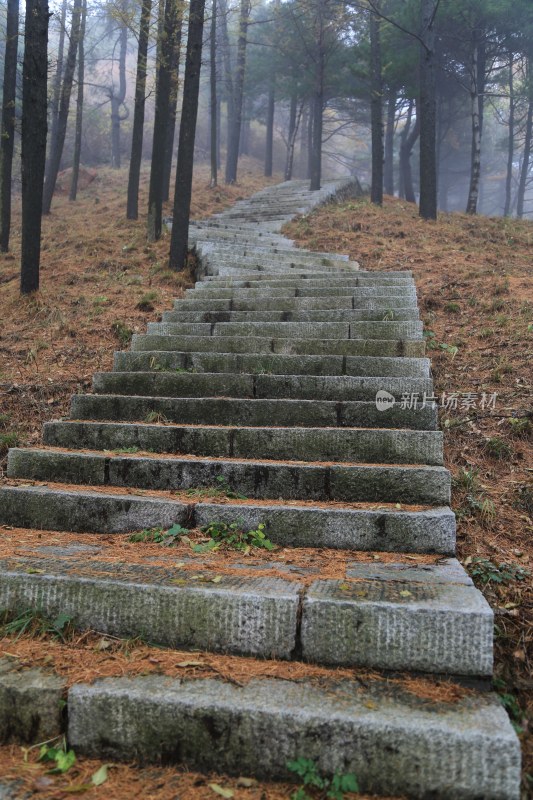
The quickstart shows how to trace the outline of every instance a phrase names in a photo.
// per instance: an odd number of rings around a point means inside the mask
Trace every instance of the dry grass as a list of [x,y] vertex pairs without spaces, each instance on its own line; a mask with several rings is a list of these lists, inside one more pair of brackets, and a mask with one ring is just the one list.
[[[441,411],[441,425],[445,434],[445,459],[454,479],[453,506],[458,516],[458,553],[461,560],[480,559],[514,564],[530,571],[525,581],[499,584],[492,579],[483,589],[496,614],[496,684],[523,732],[526,772],[533,776],[533,737],[530,730],[533,717],[533,596],[531,574],[533,567],[533,427],[532,390],[533,296],[531,273],[533,226],[531,222],[443,213],[434,224],[421,221],[414,206],[388,196],[382,209],[372,206],[366,199],[327,206],[290,224],[286,232],[304,247],[349,254],[368,270],[412,270],[416,281],[428,342],[437,396],[460,393],[458,407]],[[497,393],[495,409],[480,409],[480,401],[483,392],[488,398]],[[476,393],[476,408],[468,408],[466,393]]]
[[[363,201],[329,206],[290,225],[290,234],[308,248],[348,253],[367,269],[411,269],[415,274],[426,328],[434,332],[431,351],[437,392],[498,393],[495,411],[457,409],[443,415],[448,465],[456,479],[454,506],[459,513],[459,552],[461,559],[485,558],[495,562],[512,562],[530,570],[533,565],[532,527],[531,358],[532,299],[530,281],[532,223],[443,215],[435,225],[421,222],[412,206],[390,198],[380,210]],[[123,349],[129,331],[141,332],[186,286],[190,276],[177,276],[165,270],[169,239],[147,246],[142,222],[127,222],[124,217],[125,174],[103,169],[74,206],[58,196],[51,216],[45,220],[42,289],[35,297],[21,300],[18,293],[18,243],[15,229],[13,254],[0,257],[0,299],[3,326],[0,347],[0,458],[15,440],[32,445],[40,440],[42,421],[67,413],[70,393],[87,389],[94,371],[110,368],[113,349]],[[92,677],[126,670],[182,673],[226,675],[230,677],[250,675],[252,660],[195,653],[203,667],[177,667],[180,654],[134,643],[129,653],[122,642],[97,650],[102,637],[87,633],[75,645],[31,639],[3,640],[1,649],[30,664],[49,656],[48,665],[74,677],[83,662]],[[530,581],[499,585],[492,581],[484,589],[497,614],[496,667],[499,689],[508,702],[522,728],[527,771],[533,772],[533,743],[528,727],[531,716],[532,679],[533,601]],[[116,765],[106,783],[89,794],[120,800],[128,798],[216,798],[208,777],[167,769],[136,769]],[[82,759],[76,771],[47,785],[33,755],[25,766],[20,747],[0,748],[0,775],[24,778],[26,786],[43,798],[66,798],[97,769],[98,763]],[[201,217],[259,189],[266,182],[252,162],[241,172],[240,186],[208,190],[205,170],[196,175],[193,211]],[[221,776],[213,780],[232,789],[239,800],[279,800],[290,796],[290,787],[263,783],[247,788]],[[342,569],[338,554],[308,552],[294,557],[309,567],[317,557],[323,569]],[[314,667],[257,662],[257,667],[280,676],[284,669],[304,669],[308,678]],[[124,543],[109,539],[109,547],[124,548]],[[153,311],[142,311],[139,306],[153,305]]]
[[[146,192],[149,174],[144,164],[141,179],[140,205],[141,219],[129,222],[125,217],[127,170],[98,169],[96,180],[80,193],[77,203],[70,203],[65,194],[55,196],[51,214],[43,219],[43,241],[40,292],[22,299],[19,293],[20,213],[15,209],[13,224],[12,253],[0,255],[0,303],[2,326],[0,337],[0,475],[7,446],[17,439],[25,445],[39,441],[43,421],[67,413],[70,394],[88,389],[94,371],[111,369],[113,350],[127,348],[130,334],[145,331],[147,322],[156,320],[191,283],[191,275],[171,272],[167,269],[169,237],[166,233],[158,243],[147,244],[145,233]],[[200,166],[195,172],[191,215],[196,219],[218,212],[280,178],[267,179],[262,176],[262,166],[252,159],[244,158],[239,168],[239,184],[210,189],[208,167]],[[169,205],[163,213],[171,213]]]

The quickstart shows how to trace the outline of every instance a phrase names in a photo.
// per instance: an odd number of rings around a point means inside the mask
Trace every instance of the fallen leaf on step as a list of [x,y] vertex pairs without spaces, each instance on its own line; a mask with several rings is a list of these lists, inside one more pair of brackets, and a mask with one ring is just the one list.
[[226,789],[218,784],[214,783],[207,784],[211,790],[220,796],[224,798],[234,798],[234,791],[230,789]]
[[199,661],[194,661],[190,660],[192,661],[187,661],[179,662],[175,665],[181,668],[193,667],[200,666],[205,666],[205,662]]
[[412,593],[410,591],[406,590],[402,590],[400,593],[400,596],[404,597],[408,597],[412,596]]

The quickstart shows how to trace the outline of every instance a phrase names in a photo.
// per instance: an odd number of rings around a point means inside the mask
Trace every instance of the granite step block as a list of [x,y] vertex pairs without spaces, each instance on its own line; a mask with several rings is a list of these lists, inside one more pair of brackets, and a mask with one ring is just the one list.
[[156,676],[117,678],[73,686],[69,694],[69,742],[76,751],[87,756],[116,760],[187,764],[188,768],[209,772],[216,769],[232,775],[250,775],[263,779],[293,779],[286,766],[289,761],[304,757],[316,761],[321,774],[356,774],[362,792],[406,796],[420,800],[480,800],[518,800],[520,789],[520,745],[500,701],[491,693],[468,695],[448,704],[410,694],[399,684],[377,680],[325,680],[321,682],[254,679],[242,687],[216,679],[182,680]]

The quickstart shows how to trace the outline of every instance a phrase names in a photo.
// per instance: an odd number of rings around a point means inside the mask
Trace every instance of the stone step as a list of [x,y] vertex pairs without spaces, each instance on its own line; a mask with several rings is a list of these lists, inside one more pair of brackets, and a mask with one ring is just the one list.
[[91,558],[56,552],[51,559],[37,550],[38,554],[0,558],[0,604],[3,609],[37,608],[50,618],[65,613],[76,627],[123,637],[150,636],[150,643],[178,648],[185,647],[267,658],[292,659],[299,652],[305,661],[325,665],[412,670],[431,673],[485,677],[492,673],[492,636],[493,612],[457,561],[427,569],[414,566],[406,570],[398,564],[356,564],[343,580],[317,580],[307,587],[298,580],[217,572],[216,562],[208,568],[194,564],[192,570],[170,564],[165,567],[144,563],[108,562],[97,553]]
[[320,682],[305,680],[295,682],[265,678],[238,685],[217,679],[179,680],[156,675],[133,678],[113,678],[74,686],[69,693],[69,743],[77,753],[114,760],[185,763],[188,768],[268,779],[294,779],[286,764],[303,757],[315,762],[323,775],[355,774],[362,792],[436,800],[518,800],[520,793],[520,743],[497,696],[487,693],[467,694],[452,702],[421,698],[398,683],[381,680],[331,679]]
[[418,408],[403,407],[400,403],[384,410],[378,409],[375,402],[355,401],[344,402],[304,400],[256,399],[252,402],[241,398],[202,398],[200,403],[197,398],[184,398],[85,394],[72,397],[71,418],[78,419],[145,421],[160,418],[164,421],[185,424],[241,425],[306,427],[310,426],[384,428],[406,428],[426,430],[437,430],[437,409],[428,404]]
[[212,253],[219,253],[223,256],[250,257],[290,264],[295,262],[317,264],[324,266],[337,266],[341,269],[346,269],[347,265],[351,263],[349,257],[343,254],[316,252],[298,248],[277,246],[278,247],[267,247],[260,245],[251,245],[230,243],[221,240],[200,244],[200,251],[202,256],[208,255]]
[[272,311],[351,310],[370,310],[409,309],[418,310],[416,297],[396,296],[382,296],[357,298],[348,294],[340,297],[313,297],[309,298],[289,297],[239,298],[241,297],[217,299],[209,297],[205,297],[201,294],[191,295],[186,299],[174,301],[174,310],[179,311],[242,311],[253,312]]
[[274,338],[259,336],[222,336],[212,337],[187,335],[183,336],[169,336],[134,334],[131,343],[132,351],[168,351],[234,353],[275,353],[293,355],[328,355],[392,357],[397,356],[420,357],[425,355],[425,341],[421,339],[323,339],[306,339]]
[[[395,308],[386,307],[374,309],[345,309],[298,311],[188,311],[177,310],[170,312],[164,312],[162,316],[162,322],[197,323],[240,322],[349,322],[372,321],[406,321],[419,319],[419,313],[417,307],[398,308],[395,302]],[[210,302],[198,305],[211,306]]]
[[395,322],[391,321],[370,321],[368,322],[340,323],[293,323],[289,322],[273,323],[191,323],[187,324],[173,323],[148,323],[147,329],[148,334],[177,336],[181,335],[212,336],[263,336],[275,338],[330,339],[351,339],[368,338],[381,339],[422,338],[422,321]]
[[455,515],[446,507],[410,511],[384,505],[377,509],[328,506],[241,503],[223,498],[223,502],[195,502],[193,497],[183,502],[160,496],[141,496],[81,490],[76,487],[57,489],[52,486],[26,486],[0,486],[0,524],[44,530],[101,533],[122,533],[158,527],[169,528],[176,523],[186,527],[202,527],[214,521],[238,524],[246,530],[254,530],[262,523],[265,527],[265,533],[274,543],[287,547],[309,547],[406,553],[432,553],[446,555],[454,555],[456,530]]
[[202,264],[207,273],[218,274],[220,269],[225,267],[240,268],[247,270],[271,271],[284,273],[291,270],[305,268],[306,271],[315,273],[320,275],[329,274],[345,273],[349,274],[353,271],[358,271],[358,262],[339,262],[335,264],[325,259],[318,258],[306,260],[300,259],[296,250],[292,260],[277,258],[266,258],[260,255],[256,256],[252,253],[248,255],[240,255],[224,253],[216,247],[206,252],[206,248],[199,248],[202,252]]
[[186,290],[185,297],[190,300],[196,299],[204,301],[208,298],[219,300],[225,299],[256,300],[275,298],[279,299],[300,298],[352,298],[355,302],[364,298],[376,300],[390,298],[389,303],[400,297],[416,299],[416,289],[408,284],[404,286],[393,285],[389,286],[353,286],[307,287],[307,285],[276,287],[272,288],[259,286],[248,288],[220,288],[207,285],[205,289],[200,290],[196,288]]
[[347,375],[356,376],[371,375],[381,377],[385,376],[430,377],[430,362],[428,358],[349,356],[306,356],[275,354],[252,354],[185,352],[174,351],[166,352],[128,352],[115,352],[113,370],[118,372],[190,370],[196,372],[252,373],[259,374],[264,373],[310,375]]
[[415,286],[411,273],[365,273],[361,271],[353,275],[319,277],[302,272],[297,275],[284,277],[276,273],[265,272],[261,273],[251,271],[246,277],[216,276],[205,276],[203,280],[195,283],[196,289],[218,286],[222,288],[249,288],[263,286],[273,288],[292,286],[296,287],[302,285],[310,287],[347,286],[393,286],[400,285]]
[[[164,311],[162,317],[162,322],[171,322],[190,323],[207,322],[211,324],[217,322],[373,322],[405,322],[411,320],[418,320],[420,316],[416,306],[406,308],[350,309],[327,309],[323,311],[200,311]],[[211,307],[211,302],[197,304],[206,307]]]
[[450,474],[441,466],[350,464],[334,465],[310,463],[195,458],[191,456],[145,456],[71,452],[55,449],[44,450],[11,448],[8,455],[8,477],[35,480],[77,484],[134,487],[156,490],[183,490],[217,486],[220,475],[234,491],[251,498],[266,499],[404,503],[430,505],[447,505],[450,501]]
[[211,373],[123,372],[95,373],[92,387],[96,393],[164,397],[234,397],[254,399],[296,399],[345,401],[374,400],[379,391],[389,392],[400,403],[403,395],[416,395],[420,398],[432,395],[433,387],[430,378],[416,377],[380,377],[368,376],[362,377],[343,375],[290,375]]
[[443,465],[442,433],[438,431],[336,428],[300,428],[189,426],[179,426],[167,424],[62,421],[44,423],[43,440],[45,445],[58,448],[120,451],[135,448],[145,451],[219,457],[286,460],[378,463]]

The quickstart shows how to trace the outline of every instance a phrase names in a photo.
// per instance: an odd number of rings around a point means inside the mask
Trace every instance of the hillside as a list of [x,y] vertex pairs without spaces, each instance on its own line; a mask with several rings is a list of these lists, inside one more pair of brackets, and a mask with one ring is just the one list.
[[[420,222],[413,207],[389,198],[380,210],[363,200],[328,206],[291,224],[285,231],[307,248],[350,254],[366,270],[412,269],[418,288],[438,395],[449,402],[440,422],[445,432],[447,465],[454,475],[459,553],[497,612],[497,688],[516,725],[523,730],[527,772],[531,773],[531,739],[528,735],[527,699],[531,694],[531,638],[532,500],[531,371],[528,360],[533,322],[531,290],[528,285],[531,224],[444,214],[436,225]],[[4,323],[0,385],[4,452],[10,443],[33,444],[40,441],[42,421],[67,414],[70,393],[88,388],[93,371],[109,368],[113,349],[126,348],[131,331],[142,331],[185,287],[191,276],[175,276],[165,269],[168,238],[153,247],[145,246],[143,225],[122,220],[122,198],[118,175],[104,171],[75,208],[61,198],[45,226],[43,289],[39,297],[21,303],[17,292],[16,253],[0,261],[0,294]],[[186,652],[159,651],[136,640],[112,643],[90,632],[69,643],[50,642],[45,656],[68,673],[73,649],[82,650],[88,678],[101,673],[104,660],[112,670],[181,674],[184,668],[217,673],[238,685],[250,676],[250,660],[232,657],[192,660]],[[168,797],[175,771],[147,770],[134,776],[121,766],[106,786],[106,797]],[[251,168],[240,186],[210,192],[203,172],[197,178],[195,211],[199,216],[256,190],[264,181]],[[226,796],[279,798],[288,796],[288,788],[234,783]],[[204,798],[221,795],[199,775],[179,779],[180,797]],[[43,659],[42,640],[9,641],[9,651],[28,662]],[[341,559],[324,549],[316,558],[322,574],[342,567]],[[4,771],[17,772],[20,750],[2,751]],[[79,780],[82,787],[100,765],[87,761],[80,765]],[[273,669],[279,678],[287,665],[258,662],[260,670]],[[304,673],[320,681],[322,674],[311,665],[300,665]],[[51,796],[51,784],[43,784],[39,796]],[[413,679],[412,693],[424,691]]]

